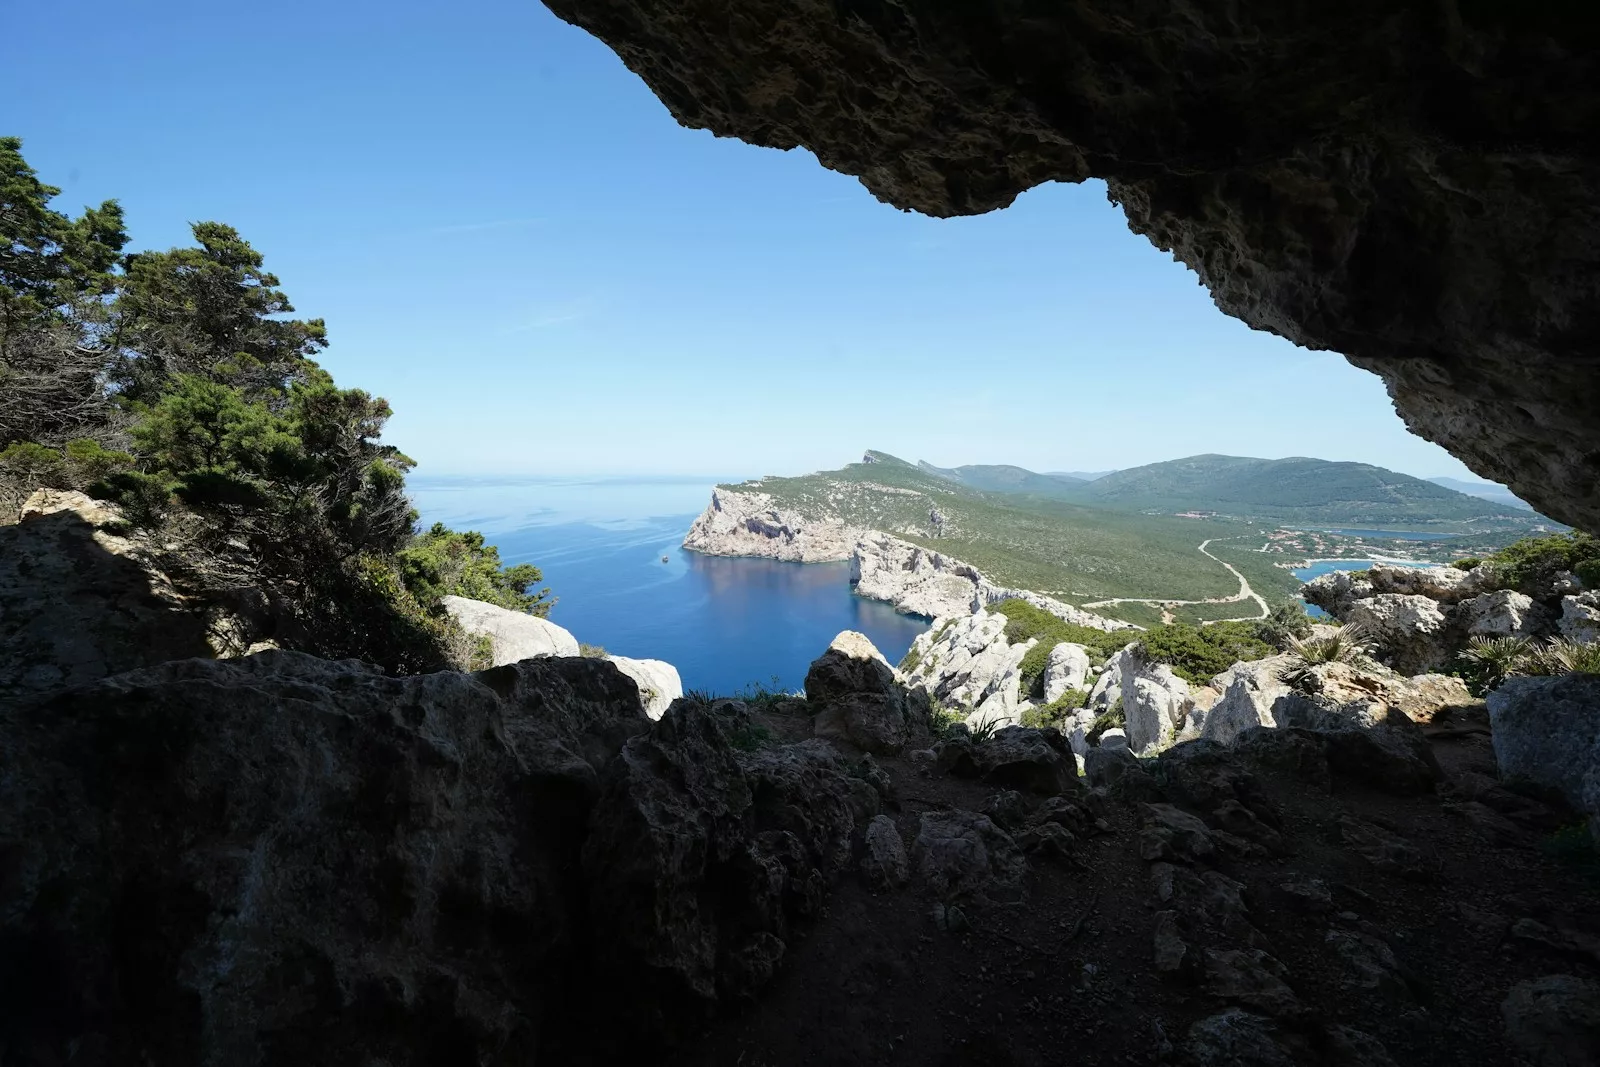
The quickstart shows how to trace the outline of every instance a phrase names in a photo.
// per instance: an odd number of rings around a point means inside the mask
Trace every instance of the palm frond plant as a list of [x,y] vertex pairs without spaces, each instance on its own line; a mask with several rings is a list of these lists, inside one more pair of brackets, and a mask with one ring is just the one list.
[[1357,623],[1340,627],[1334,632],[1319,636],[1291,637],[1288,641],[1286,651],[1288,662],[1281,672],[1282,680],[1293,687],[1311,676],[1317,666],[1334,663],[1342,663],[1355,667],[1366,667],[1372,665],[1373,635],[1369,629]]
[[1535,655],[1546,673],[1557,674],[1600,674],[1600,643],[1582,643],[1566,638],[1553,638],[1536,651]]
[[1541,667],[1542,651],[1524,636],[1473,636],[1458,656],[1467,666],[1470,681],[1475,682],[1478,689],[1485,692],[1499,686],[1509,677],[1536,672]]

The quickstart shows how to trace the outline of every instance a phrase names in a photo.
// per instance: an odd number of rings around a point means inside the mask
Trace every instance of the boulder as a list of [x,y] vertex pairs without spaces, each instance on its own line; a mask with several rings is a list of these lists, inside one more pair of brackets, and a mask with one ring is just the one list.
[[1508,1041],[1534,1067],[1594,1067],[1600,1063],[1600,983],[1567,974],[1552,974],[1522,982],[1512,987],[1500,1008]]
[[984,815],[972,811],[949,810],[923,813],[913,848],[913,863],[917,875],[935,893],[943,897],[986,896],[992,892],[1015,890],[1027,868],[1021,851],[1013,839]]
[[1212,685],[1224,687],[1222,697],[1207,710],[1194,712],[1185,732],[1186,737],[1191,736],[1231,745],[1242,730],[1258,726],[1276,726],[1271,709],[1274,702],[1289,691],[1277,674],[1284,657],[1275,657],[1271,659],[1239,664],[1218,676]]
[[956,740],[943,743],[938,749],[938,764],[942,769],[961,777],[976,778],[997,785],[1045,795],[1054,795],[1080,786],[1075,762],[1058,732],[1019,727],[1005,727],[983,741]]
[[647,727],[632,681],[600,659],[544,659],[468,674],[387,677],[356,662],[330,662],[290,652],[266,652],[239,660],[181,660],[123,674],[0,711],[0,848],[11,874],[0,882],[0,938],[28,982],[13,987],[6,1008],[7,1046],[40,1063],[275,1063],[316,1061],[331,1049],[406,1067],[437,1061],[491,1062],[510,1045],[553,1049],[584,1032],[585,998],[574,982],[587,925],[579,864],[583,828],[600,795],[600,767]]
[[1430,722],[1443,711],[1479,705],[1480,701],[1473,697],[1462,680],[1454,676],[1429,674],[1407,677],[1375,663],[1355,664],[1334,662],[1316,665],[1297,684],[1304,690],[1337,703],[1379,702],[1397,710],[1419,723]]
[[738,702],[679,700],[647,732],[631,739],[608,766],[583,849],[596,980],[630,1009],[610,1024],[640,1040],[693,1032],[724,1001],[750,998],[770,980],[798,921],[810,919],[821,908],[828,880],[852,865],[854,834],[879,813],[880,797],[870,783],[854,775],[835,749],[823,740],[745,750],[733,742],[746,728],[748,711]]
[[891,667],[866,636],[854,631],[843,631],[834,640],[824,654],[811,664],[804,683],[808,705],[817,709],[812,730],[817,737],[847,741],[868,752],[883,754],[899,753],[908,738],[911,725],[908,696]]
[[1586,592],[1581,594],[1565,596],[1561,598],[1561,614],[1557,625],[1560,636],[1582,643],[1592,643],[1600,640],[1600,593]]
[[1444,604],[1454,604],[1494,588],[1497,580],[1489,567],[1483,565],[1468,571],[1446,566],[1408,567],[1377,564],[1368,571],[1366,579],[1375,593],[1389,593],[1424,596]]
[[175,659],[213,656],[205,613],[183,596],[137,542],[107,529],[120,518],[114,509],[79,492],[38,491],[25,504],[20,523],[0,527],[0,705],[54,689],[93,682],[114,674]]
[[1044,702],[1049,703],[1055,701],[1070,689],[1086,689],[1086,678],[1091,665],[1088,652],[1083,646],[1062,641],[1052,648],[1047,659],[1043,678]]
[[1425,596],[1384,593],[1356,601],[1345,613],[1344,620],[1348,625],[1360,625],[1371,634],[1379,658],[1399,672],[1409,675],[1421,674],[1447,663],[1452,654],[1446,617],[1437,602]]
[[653,720],[659,719],[674,700],[683,695],[682,682],[676,667],[662,660],[607,656],[608,660],[636,683],[646,715]]
[[1576,810],[1600,817],[1600,676],[1570,675],[1557,677],[1512,677],[1487,695],[1492,743],[1502,779],[1517,779],[1556,791]]
[[908,860],[902,837],[893,819],[886,815],[876,815],[868,824],[863,836],[862,872],[867,884],[876,891],[886,891],[904,886],[909,876]]
[[580,645],[571,633],[548,620],[481,601],[450,595],[441,598],[442,605],[469,635],[489,637],[493,666],[501,666],[532,658],[551,657],[574,657],[580,654]]
[[1137,756],[1148,756],[1170,747],[1193,705],[1187,682],[1177,676],[1168,665],[1147,663],[1130,655],[1124,666],[1121,686],[1126,730],[1129,746]]
[[1301,590],[1301,595],[1306,602],[1325,611],[1336,619],[1345,620],[1351,607],[1358,601],[1372,596],[1376,591],[1371,581],[1365,576],[1357,577],[1355,572],[1333,571],[1308,581]]
[[1379,701],[1337,702],[1323,696],[1289,693],[1274,702],[1272,713],[1279,727],[1294,728],[1313,735],[1323,748],[1329,767],[1336,773],[1368,783],[1380,789],[1402,795],[1430,792],[1438,777],[1438,766],[1430,747],[1419,726],[1401,711]]
[[1502,588],[1461,602],[1456,609],[1454,620],[1457,626],[1464,629],[1468,636],[1511,636],[1533,638],[1548,632],[1553,627],[1553,620],[1547,610],[1523,593]]
[[1035,642],[1012,645],[1004,635],[1007,619],[1003,614],[980,611],[972,615],[938,620],[929,630],[917,638],[906,658],[905,684],[925,692],[947,707],[964,710],[969,726],[1016,724],[1024,708],[1020,692],[1020,662]]

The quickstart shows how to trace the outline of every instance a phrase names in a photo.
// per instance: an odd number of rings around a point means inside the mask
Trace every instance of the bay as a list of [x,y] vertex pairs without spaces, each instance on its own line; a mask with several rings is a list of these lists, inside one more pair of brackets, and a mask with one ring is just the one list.
[[680,542],[717,482],[737,479],[685,478],[413,479],[408,484],[424,525],[440,520],[455,529],[478,529],[498,548],[504,563],[534,562],[558,600],[549,617],[583,641],[619,655],[667,660],[677,666],[686,688],[728,695],[755,684],[792,691],[802,687],[807,667],[842,629],[864,632],[892,664],[899,661],[928,621],[898,614],[889,605],[855,596],[849,586],[849,563],[799,564],[760,559],[711,557],[681,549]]

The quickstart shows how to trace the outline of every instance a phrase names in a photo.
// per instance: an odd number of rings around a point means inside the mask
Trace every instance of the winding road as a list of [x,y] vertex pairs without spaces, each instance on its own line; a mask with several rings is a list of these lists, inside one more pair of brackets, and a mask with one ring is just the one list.
[[[1270,613],[1266,600],[1254,591],[1242,573],[1233,566],[1215,556],[1206,549],[1214,539],[1207,539],[1196,547],[1199,552],[1225,568],[1240,581],[1240,591],[1232,596],[1197,600],[1188,600],[1165,598],[1115,598],[1081,604],[1083,608],[1091,610],[1095,608],[1112,606],[1123,603],[1139,603],[1163,605],[1211,604],[1237,603],[1248,599],[1255,601],[1260,613],[1243,621],[1266,619]],[[1221,620],[1204,620],[1201,625],[1206,625]]]

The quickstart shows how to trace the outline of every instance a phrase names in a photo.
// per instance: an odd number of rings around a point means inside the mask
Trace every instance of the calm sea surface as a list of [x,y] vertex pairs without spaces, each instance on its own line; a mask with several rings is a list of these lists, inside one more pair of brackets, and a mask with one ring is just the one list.
[[865,632],[892,664],[900,659],[927,622],[898,614],[886,605],[851,594],[848,563],[803,565],[756,559],[708,557],[678,547],[689,525],[707,503],[714,479],[411,479],[407,482],[423,521],[479,530],[499,547],[503,563],[534,562],[559,600],[549,617],[583,642],[600,645],[615,654],[668,660],[678,668],[686,688],[727,694],[753,683],[800,689],[808,665],[842,629]]

